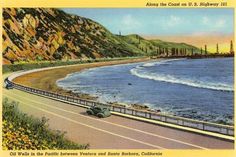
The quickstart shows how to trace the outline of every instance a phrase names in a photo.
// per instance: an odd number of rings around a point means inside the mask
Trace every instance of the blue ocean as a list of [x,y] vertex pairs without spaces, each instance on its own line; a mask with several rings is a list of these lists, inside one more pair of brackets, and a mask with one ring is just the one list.
[[147,62],[121,65],[108,66],[90,69],[71,74],[70,74],[65,78],[57,81],[58,86],[76,93],[84,93],[99,97],[98,100],[102,102],[109,102],[136,103],[146,105],[153,109],[159,109],[164,113],[189,118],[217,123],[228,124],[233,125],[233,114],[234,109],[233,102],[234,89],[233,74],[233,58],[212,58],[210,59],[170,59],[158,61],[151,61]]

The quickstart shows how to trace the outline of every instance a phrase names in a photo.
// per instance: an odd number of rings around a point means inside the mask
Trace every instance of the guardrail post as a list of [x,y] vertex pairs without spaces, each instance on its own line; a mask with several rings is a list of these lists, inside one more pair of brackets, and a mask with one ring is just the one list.
[[161,118],[162,119],[160,120],[165,122],[166,120],[166,116],[163,115]]
[[145,118],[150,118],[150,114],[147,112],[145,112]]

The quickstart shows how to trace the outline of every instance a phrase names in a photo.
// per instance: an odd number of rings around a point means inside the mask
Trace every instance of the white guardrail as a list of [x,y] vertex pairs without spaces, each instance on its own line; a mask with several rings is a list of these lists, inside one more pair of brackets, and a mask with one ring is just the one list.
[[33,88],[18,84],[11,81],[15,78],[24,74],[32,72],[30,69],[30,72],[28,71],[14,74],[6,79],[5,78],[5,83],[10,83],[13,87],[13,88],[34,94],[45,96],[55,99],[74,103],[80,105],[80,104],[87,107],[94,105],[102,106],[110,108],[111,111],[125,114],[140,117],[149,119],[177,125],[181,126],[188,127],[200,130],[208,131],[218,133],[225,135],[234,136],[234,127],[232,126],[218,124],[201,121],[186,118],[175,116],[167,115],[162,113],[158,113],[149,111],[143,111],[130,108],[123,107],[106,104],[90,100],[83,99],[76,97],[68,96],[60,94]]

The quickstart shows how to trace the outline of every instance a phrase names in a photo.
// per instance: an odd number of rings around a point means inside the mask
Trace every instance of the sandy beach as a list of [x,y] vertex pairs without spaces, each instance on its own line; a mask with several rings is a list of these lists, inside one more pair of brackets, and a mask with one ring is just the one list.
[[80,64],[54,69],[31,73],[14,79],[14,82],[24,85],[39,89],[55,92],[68,95],[79,96],[84,98],[93,99],[97,99],[95,98],[90,96],[86,94],[82,94],[76,95],[69,91],[65,90],[61,88],[56,85],[56,81],[65,77],[69,74],[76,72],[78,72],[82,70],[92,68],[104,66],[133,63],[147,61],[151,59],[149,58],[137,58],[135,59],[131,59],[115,61],[99,62],[92,63]]

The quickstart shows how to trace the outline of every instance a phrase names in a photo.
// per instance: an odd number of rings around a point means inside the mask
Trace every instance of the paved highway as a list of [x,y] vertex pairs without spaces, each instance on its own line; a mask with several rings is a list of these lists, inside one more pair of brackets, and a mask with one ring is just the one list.
[[19,107],[21,111],[38,118],[44,117],[48,118],[50,128],[56,130],[66,131],[66,137],[71,140],[83,144],[89,143],[91,149],[233,149],[234,145],[233,141],[228,141],[221,139],[184,131],[143,122],[113,115],[103,120],[93,116],[89,116],[85,113],[86,109],[81,107],[71,105],[61,102],[30,94],[14,89],[10,90],[3,89],[3,96],[19,102]]

